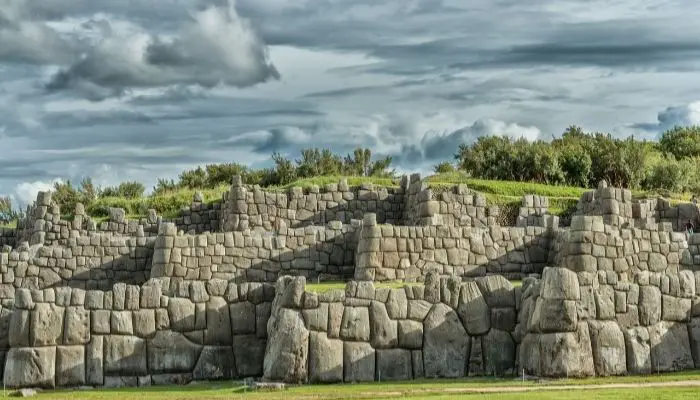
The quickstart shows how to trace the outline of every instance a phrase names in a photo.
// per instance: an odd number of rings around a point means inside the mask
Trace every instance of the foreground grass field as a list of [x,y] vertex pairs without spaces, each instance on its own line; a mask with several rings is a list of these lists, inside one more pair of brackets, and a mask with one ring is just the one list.
[[649,376],[597,378],[577,380],[562,380],[539,382],[516,379],[474,378],[451,380],[425,380],[401,382],[331,385],[312,385],[292,387],[281,391],[247,391],[245,387],[232,383],[210,384],[196,384],[179,387],[174,386],[107,390],[69,391],[50,391],[39,393],[38,398],[62,400],[75,398],[98,400],[116,399],[125,400],[166,400],[205,399],[263,399],[267,400],[298,399],[377,399],[399,398],[420,399],[447,399],[468,398],[493,399],[613,399],[696,399],[700,390],[700,371]]

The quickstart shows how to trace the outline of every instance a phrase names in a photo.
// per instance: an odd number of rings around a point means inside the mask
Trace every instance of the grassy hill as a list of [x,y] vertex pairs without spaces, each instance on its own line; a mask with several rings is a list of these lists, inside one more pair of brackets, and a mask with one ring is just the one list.
[[[474,179],[462,173],[435,174],[427,178],[428,185],[438,191],[459,184],[464,184],[472,190],[484,194],[489,204],[497,205],[506,211],[516,209],[520,206],[522,196],[531,194],[545,196],[550,199],[550,212],[556,215],[565,215],[573,210],[582,194],[592,189],[566,186],[558,186],[524,182],[502,181]],[[187,189],[179,189],[168,193],[131,199],[116,197],[106,197],[97,199],[94,203],[87,207],[87,213],[99,221],[106,219],[105,210],[109,207],[117,207],[125,209],[129,218],[137,218],[145,216],[148,209],[152,208],[165,217],[170,218],[178,216],[181,208],[189,206],[196,191],[202,192],[205,202],[209,203],[221,200],[223,193],[229,189],[229,185],[221,185],[215,188],[199,190]],[[338,183],[342,176],[324,176],[299,180],[283,186],[268,187],[264,190],[284,192],[295,186],[308,188],[314,185],[323,186],[330,183]],[[346,177],[350,186],[357,186],[363,183],[371,183],[378,186],[389,187],[398,187],[399,179],[367,177]],[[633,197],[638,198],[654,197],[662,195],[674,203],[688,201],[691,195],[684,193],[669,193],[633,191]]]

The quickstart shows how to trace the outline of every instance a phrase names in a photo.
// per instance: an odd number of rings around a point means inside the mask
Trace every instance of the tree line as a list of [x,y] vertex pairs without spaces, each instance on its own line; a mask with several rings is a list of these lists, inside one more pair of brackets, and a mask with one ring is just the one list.
[[612,186],[632,189],[651,190],[665,190],[677,192],[700,192],[700,126],[676,127],[663,133],[658,141],[637,140],[632,136],[625,138],[618,138],[602,133],[585,133],[580,127],[570,126],[561,136],[548,142],[492,136],[478,138],[474,143],[460,145],[455,156],[456,163],[454,167],[444,162],[436,167],[436,171],[448,171],[452,168],[461,170],[473,177],[483,179],[522,181],[556,185],[566,185],[590,188],[595,187],[599,181],[605,180]]
[[[460,172],[472,178],[542,183],[552,185],[565,185],[590,188],[595,187],[599,181],[605,180],[612,186],[634,189],[700,193],[700,126],[676,127],[663,133],[658,141],[638,140],[633,136],[622,138],[599,132],[584,132],[579,126],[569,126],[561,136],[550,141],[530,141],[498,136],[480,137],[472,143],[459,145],[453,159],[441,162],[433,167],[436,173]],[[159,179],[152,191],[152,197],[187,189],[193,190],[210,189],[230,183],[233,176],[240,175],[246,184],[257,184],[263,187],[286,185],[300,179],[324,176],[354,176],[395,177],[391,156],[375,158],[369,148],[357,148],[351,154],[339,155],[328,149],[309,148],[301,150],[299,158],[291,159],[277,153],[272,154],[273,165],[268,168],[255,169],[235,162],[205,165],[183,171],[176,179]],[[98,199],[105,198],[137,199],[143,197],[146,189],[142,182],[130,181],[102,188],[95,185],[89,176],[75,184],[70,181],[55,184],[53,198],[67,212],[71,212],[79,201],[88,207]],[[10,220],[17,217],[9,197],[0,198],[0,220]]]

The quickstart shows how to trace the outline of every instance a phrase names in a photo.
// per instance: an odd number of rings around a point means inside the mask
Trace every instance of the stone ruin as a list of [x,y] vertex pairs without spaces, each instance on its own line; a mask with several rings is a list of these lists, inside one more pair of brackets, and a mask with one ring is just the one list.
[[[443,377],[529,375],[548,377],[578,377],[650,373],[700,368],[700,235],[689,236],[682,228],[687,221],[700,221],[696,204],[671,205],[664,200],[633,200],[630,191],[602,186],[583,195],[568,227],[548,212],[547,198],[526,195],[513,226],[503,226],[498,207],[488,206],[484,197],[461,185],[436,194],[418,175],[403,178],[398,188],[351,187],[345,182],[279,194],[243,185],[237,176],[220,201],[207,205],[198,194],[180,217],[169,221],[153,213],[138,221],[126,220],[123,210],[110,210],[110,220],[96,225],[78,204],[71,221],[64,220],[50,193],[41,193],[17,228],[0,230],[0,357],[3,382],[7,388],[108,387],[184,384],[192,381],[246,379],[292,383],[384,381]],[[345,290],[307,291],[306,283],[344,279]],[[405,281],[402,288],[381,287],[381,281]],[[522,279],[522,286],[513,286],[509,280]]]

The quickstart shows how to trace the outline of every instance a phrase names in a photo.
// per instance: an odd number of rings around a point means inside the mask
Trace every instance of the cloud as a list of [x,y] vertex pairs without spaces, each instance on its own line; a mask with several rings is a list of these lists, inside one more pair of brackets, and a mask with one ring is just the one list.
[[523,138],[531,142],[540,139],[541,130],[534,126],[522,126],[516,123],[511,123],[488,118],[476,120],[473,124],[448,132],[427,131],[417,144],[411,144],[404,146],[402,153],[408,155],[408,159],[419,156],[421,160],[432,162],[447,160],[452,160],[460,144],[470,144],[476,141],[478,137],[487,136],[497,136],[508,137],[516,139]]
[[34,19],[32,15],[27,12],[22,0],[4,1],[0,6],[0,62],[39,64],[62,64],[72,62],[78,54],[78,49],[72,42],[65,39],[42,21]]
[[670,106],[657,114],[657,122],[653,123],[637,123],[630,126],[633,128],[640,129],[644,131],[661,133],[677,126],[683,126],[700,125],[700,101],[696,101],[685,105],[679,106]]
[[24,182],[17,185],[13,197],[17,199],[18,205],[22,208],[26,207],[26,205],[32,204],[36,199],[39,192],[52,190],[55,184],[64,182],[60,179],[57,178],[51,181],[42,181]]
[[192,15],[192,19],[174,36],[152,34],[130,22],[110,20],[101,20],[104,38],[79,61],[54,75],[46,87],[50,92],[71,89],[93,92],[95,88],[111,90],[113,95],[121,94],[128,88],[147,88],[174,85],[198,85],[209,88],[222,84],[241,88],[280,78],[279,72],[269,60],[266,47],[247,21],[237,14],[233,1],[224,6],[207,8]]

